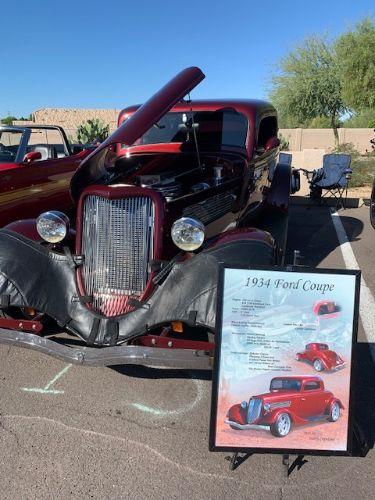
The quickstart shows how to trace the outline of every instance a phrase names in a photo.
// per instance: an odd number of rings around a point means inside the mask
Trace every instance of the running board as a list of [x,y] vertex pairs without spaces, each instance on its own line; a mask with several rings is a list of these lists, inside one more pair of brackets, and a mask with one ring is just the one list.
[[91,347],[71,347],[58,342],[29,333],[0,328],[0,343],[32,349],[57,358],[68,363],[90,366],[107,366],[127,364],[132,365],[140,365],[152,367],[177,368],[185,369],[212,370],[212,358],[209,351],[188,349],[162,348],[127,345],[97,348]]

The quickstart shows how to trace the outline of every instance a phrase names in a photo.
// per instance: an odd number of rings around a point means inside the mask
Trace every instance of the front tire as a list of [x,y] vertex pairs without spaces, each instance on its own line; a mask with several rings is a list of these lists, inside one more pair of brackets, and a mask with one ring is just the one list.
[[290,431],[291,427],[291,419],[288,413],[281,413],[277,418],[276,422],[272,424],[271,423],[270,430],[271,432],[274,436],[279,437],[284,437],[288,435]]
[[324,370],[324,366],[321,360],[319,359],[315,359],[313,363],[314,369],[319,372],[323,371]]
[[339,419],[340,415],[340,407],[338,403],[336,402],[334,402],[331,406],[328,420],[332,422],[336,422]]

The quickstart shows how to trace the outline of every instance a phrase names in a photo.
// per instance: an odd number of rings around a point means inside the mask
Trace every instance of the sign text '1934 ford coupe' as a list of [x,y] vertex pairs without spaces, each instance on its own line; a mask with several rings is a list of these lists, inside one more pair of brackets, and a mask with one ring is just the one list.
[[[0,320],[0,342],[35,348],[71,362],[95,365],[130,363],[172,367],[210,368],[213,346],[218,268],[219,261],[236,266],[271,265],[282,262],[285,247],[289,197],[299,179],[288,164],[278,164],[277,114],[273,106],[264,101],[241,100],[187,101],[182,99],[205,77],[200,69],[194,67],[183,70],[143,105],[130,107],[120,113],[118,129],[81,163],[71,182],[71,194],[76,203],[76,215],[69,225],[68,217],[58,212],[43,213],[34,221],[19,222],[0,231],[0,302],[3,316]],[[74,346],[69,335],[55,342],[52,334],[57,324],[60,330],[75,337]]]
[[277,437],[284,437],[288,435],[293,425],[297,426],[307,424],[322,419],[327,419],[334,423],[340,416],[340,409],[344,408],[342,403],[329,391],[325,390],[323,380],[318,377],[295,376],[293,377],[276,377],[271,380],[269,392],[251,397],[249,402],[245,401],[234,405],[228,410],[226,422],[232,429],[239,430],[250,429],[257,425],[269,427],[272,434]]

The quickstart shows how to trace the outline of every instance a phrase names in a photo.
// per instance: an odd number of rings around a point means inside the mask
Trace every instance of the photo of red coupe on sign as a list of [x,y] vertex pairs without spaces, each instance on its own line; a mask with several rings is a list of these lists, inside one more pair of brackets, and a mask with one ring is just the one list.
[[249,401],[244,400],[239,404],[232,405],[228,411],[226,422],[232,429],[239,430],[248,429],[255,425],[268,426],[271,434],[277,437],[286,437],[294,426],[302,425],[321,420],[327,420],[334,423],[340,418],[340,410],[344,408],[342,402],[329,391],[325,389],[323,380],[318,377],[295,377],[281,377],[273,378],[270,383],[269,392],[251,397]]
[[311,364],[316,371],[320,372],[324,370],[328,371],[342,369],[345,365],[345,361],[335,352],[329,349],[328,344],[318,343],[311,343],[306,345],[305,350],[296,354],[296,361],[305,361]]
[[355,297],[358,292],[358,279],[354,271],[328,271],[270,269],[240,269],[224,268],[222,297],[221,336],[218,350],[213,395],[213,416],[211,422],[210,449],[216,451],[232,450],[252,453],[263,450],[282,453],[330,453],[347,454],[351,448],[351,373],[353,340],[355,336]]

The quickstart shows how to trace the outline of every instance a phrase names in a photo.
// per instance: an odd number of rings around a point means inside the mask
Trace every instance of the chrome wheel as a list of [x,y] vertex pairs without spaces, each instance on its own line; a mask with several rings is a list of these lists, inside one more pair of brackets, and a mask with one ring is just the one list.
[[280,414],[275,424],[275,433],[278,437],[282,437],[286,436],[289,432],[291,427],[291,421],[290,416],[286,413]]
[[315,370],[319,372],[322,371],[323,371],[324,367],[322,362],[320,361],[322,360],[317,359],[315,360],[314,361],[313,365],[315,369]]
[[332,422],[336,422],[339,419],[340,415],[340,407],[338,403],[336,402],[332,405],[330,413],[330,419]]

